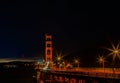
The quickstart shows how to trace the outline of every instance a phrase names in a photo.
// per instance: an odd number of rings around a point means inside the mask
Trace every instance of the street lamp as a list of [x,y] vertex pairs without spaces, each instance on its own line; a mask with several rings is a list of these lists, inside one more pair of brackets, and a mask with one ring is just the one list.
[[104,62],[105,64],[105,58],[103,56],[99,56],[97,59],[97,61],[101,64],[102,64],[103,71],[104,73],[104,77],[105,75],[105,67]]
[[80,60],[76,59],[74,60],[75,64],[77,64],[78,69],[79,67],[79,61]]
[[114,65],[114,61],[117,56],[120,60],[120,48],[119,50],[120,46],[119,48],[119,42],[116,47],[113,43],[111,43],[112,47],[112,50],[111,48],[107,48],[108,51],[109,49],[110,53],[109,52],[108,56],[112,55],[113,57],[112,64],[113,62],[113,72],[115,75]]
[[102,63],[102,67],[104,71],[104,66],[105,58],[103,56],[99,56],[97,59],[97,63],[98,61],[101,65]]
[[63,60],[62,65],[63,63],[63,68],[65,68],[65,62]]

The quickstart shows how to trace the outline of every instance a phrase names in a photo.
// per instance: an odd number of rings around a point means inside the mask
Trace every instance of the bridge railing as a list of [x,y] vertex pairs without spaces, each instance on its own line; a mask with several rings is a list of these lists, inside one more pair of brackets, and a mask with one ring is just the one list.
[[60,72],[58,71],[62,72],[60,71],[67,72],[72,72],[70,73],[77,72],[82,74],[80,75],[86,76],[99,77],[113,78],[120,79],[120,70],[116,70],[114,73],[112,68],[105,68],[105,70],[104,70],[101,68],[78,68],[80,69],[73,68],[75,69],[71,68],[73,69],[59,68],[53,68],[52,70],[53,72],[57,71]]

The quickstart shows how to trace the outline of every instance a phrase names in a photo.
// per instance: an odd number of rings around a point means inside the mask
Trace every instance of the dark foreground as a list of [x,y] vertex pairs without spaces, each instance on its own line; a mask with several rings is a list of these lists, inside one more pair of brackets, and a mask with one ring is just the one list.
[[23,62],[22,65],[20,62],[19,66],[17,63],[17,67],[14,67],[14,65],[2,64],[0,64],[0,83],[36,83],[36,79],[34,77],[33,79],[33,74],[35,77],[36,73],[33,66],[25,66]]

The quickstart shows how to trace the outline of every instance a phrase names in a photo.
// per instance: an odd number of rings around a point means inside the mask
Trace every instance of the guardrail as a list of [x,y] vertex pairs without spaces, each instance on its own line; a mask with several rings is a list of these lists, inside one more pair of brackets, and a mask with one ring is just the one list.
[[61,72],[66,73],[64,72],[71,73],[76,73],[76,71],[79,75],[93,77],[98,77],[107,78],[120,79],[120,70],[118,71],[114,71],[110,68],[107,68],[104,70],[100,68],[93,69],[92,67],[92,69],[88,68],[84,69],[86,68],[74,69],[65,69],[55,68],[50,70],[53,72]]

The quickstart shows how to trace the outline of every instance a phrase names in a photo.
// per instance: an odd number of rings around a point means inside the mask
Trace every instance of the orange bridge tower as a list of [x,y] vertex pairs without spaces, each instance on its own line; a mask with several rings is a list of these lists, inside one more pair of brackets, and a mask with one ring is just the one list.
[[45,35],[45,42],[46,40],[45,45],[45,61],[47,62],[48,61],[52,62],[52,35],[46,34]]

